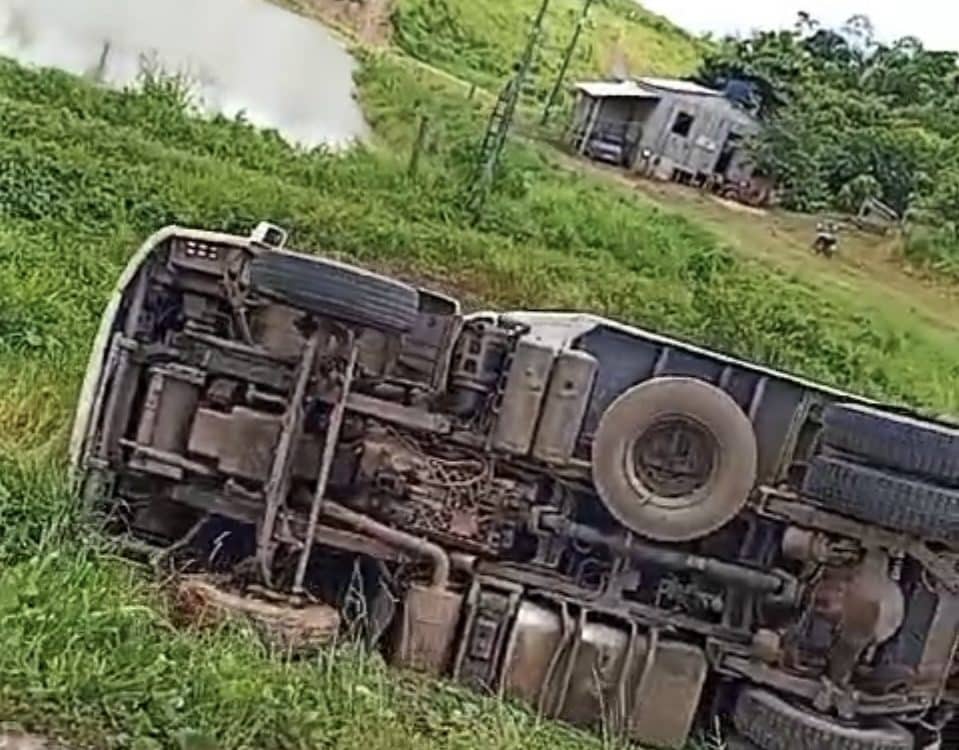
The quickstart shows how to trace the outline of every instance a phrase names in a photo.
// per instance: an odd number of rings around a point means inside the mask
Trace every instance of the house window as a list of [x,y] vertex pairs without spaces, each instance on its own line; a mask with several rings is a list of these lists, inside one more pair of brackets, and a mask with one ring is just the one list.
[[688,137],[695,119],[691,114],[684,112],[679,112],[674,121],[672,128],[672,133],[684,137]]

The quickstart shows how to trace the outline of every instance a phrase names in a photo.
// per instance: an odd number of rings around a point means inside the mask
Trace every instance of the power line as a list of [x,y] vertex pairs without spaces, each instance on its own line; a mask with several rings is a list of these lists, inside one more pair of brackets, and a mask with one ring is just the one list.
[[497,167],[516,114],[516,110],[528,76],[532,68],[537,48],[542,36],[543,24],[550,0],[543,0],[528,34],[525,48],[516,66],[516,72],[500,92],[495,103],[479,150],[476,169],[473,177],[468,205],[476,221],[480,216],[493,183]]
[[581,13],[577,20],[575,28],[569,44],[566,49],[559,73],[545,105],[541,121],[543,125],[548,124],[552,110],[558,98],[581,35],[588,19],[588,15],[594,0],[585,0]]

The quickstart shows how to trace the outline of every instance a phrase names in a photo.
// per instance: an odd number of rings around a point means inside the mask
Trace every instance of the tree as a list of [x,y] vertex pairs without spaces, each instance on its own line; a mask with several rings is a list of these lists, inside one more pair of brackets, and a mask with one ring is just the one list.
[[854,15],[838,28],[827,28],[803,11],[790,31],[757,31],[747,38],[725,40],[704,59],[698,78],[707,85],[721,85],[732,77],[752,81],[763,99],[759,112],[766,126],[749,145],[756,163],[778,182],[788,206],[809,211],[828,206],[848,208],[863,197],[878,197],[902,213],[921,202],[928,214],[945,217],[948,211],[942,206],[953,194],[933,200],[941,191],[936,185],[959,174],[959,169],[948,148],[959,139],[959,56],[954,52],[927,51],[919,40],[908,36],[887,45],[876,41],[872,23],[866,15]]

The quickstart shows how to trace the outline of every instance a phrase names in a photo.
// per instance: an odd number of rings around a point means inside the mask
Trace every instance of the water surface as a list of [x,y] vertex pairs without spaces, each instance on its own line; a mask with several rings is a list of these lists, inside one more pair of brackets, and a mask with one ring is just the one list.
[[187,74],[203,107],[232,116],[242,112],[254,124],[279,129],[287,139],[309,146],[321,144],[342,145],[366,135],[367,128],[356,99],[352,76],[356,64],[346,50],[323,26],[260,0],[0,0],[0,54],[31,64],[56,67],[78,74],[97,76],[110,85],[121,86],[135,81],[145,58],[159,63],[166,71]]

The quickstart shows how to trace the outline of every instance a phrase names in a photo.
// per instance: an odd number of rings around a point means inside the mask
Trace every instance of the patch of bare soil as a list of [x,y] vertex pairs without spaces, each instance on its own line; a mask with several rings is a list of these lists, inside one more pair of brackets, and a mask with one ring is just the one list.
[[303,15],[315,18],[327,25],[346,32],[365,45],[384,46],[389,42],[392,29],[391,21],[392,7],[392,0],[273,0]]
[[230,589],[225,583],[206,576],[186,576],[177,584],[174,600],[177,611],[184,622],[200,628],[215,626],[229,619],[244,619],[253,624],[269,644],[283,650],[300,653],[309,653],[329,644],[335,639],[340,623],[339,612],[326,605],[295,603],[265,592],[240,592]]
[[0,749],[5,750],[62,750],[62,747],[54,744],[42,737],[20,733],[15,731],[7,732],[0,730]]

